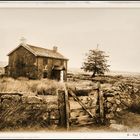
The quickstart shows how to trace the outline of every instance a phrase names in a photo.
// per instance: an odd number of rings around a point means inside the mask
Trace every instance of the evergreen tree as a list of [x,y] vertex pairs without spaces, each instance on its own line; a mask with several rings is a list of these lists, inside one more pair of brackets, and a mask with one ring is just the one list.
[[84,63],[83,64],[82,69],[87,72],[87,71],[92,72],[93,72],[92,77],[94,77],[98,74],[103,74],[107,71],[109,71],[108,67],[111,66],[107,64],[107,60],[108,61],[106,58],[110,56],[105,55],[105,52],[100,50],[97,48],[96,49],[90,50],[89,49],[89,53],[86,54],[86,58]]

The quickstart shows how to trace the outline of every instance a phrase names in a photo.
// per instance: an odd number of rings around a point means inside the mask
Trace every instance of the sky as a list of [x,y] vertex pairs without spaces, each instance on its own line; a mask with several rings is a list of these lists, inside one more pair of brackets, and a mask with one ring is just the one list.
[[58,46],[58,51],[60,52],[69,59],[68,63],[68,67],[77,68],[81,68],[83,62],[85,58],[85,54],[91,49],[95,49],[99,43],[99,49],[104,50],[108,56],[109,54],[108,63],[111,67],[109,69],[119,71],[136,72],[140,72],[140,62],[139,64],[140,56],[140,8],[0,8],[0,61],[8,61],[8,53],[19,45],[21,37],[26,37],[27,43],[33,45],[50,49],[54,46]]

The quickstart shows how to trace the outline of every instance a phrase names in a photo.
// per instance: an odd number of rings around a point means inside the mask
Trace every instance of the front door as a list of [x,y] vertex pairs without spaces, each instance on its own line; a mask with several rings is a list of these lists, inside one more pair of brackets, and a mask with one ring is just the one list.
[[52,73],[52,79],[55,79],[59,81],[60,79],[60,70],[53,70]]

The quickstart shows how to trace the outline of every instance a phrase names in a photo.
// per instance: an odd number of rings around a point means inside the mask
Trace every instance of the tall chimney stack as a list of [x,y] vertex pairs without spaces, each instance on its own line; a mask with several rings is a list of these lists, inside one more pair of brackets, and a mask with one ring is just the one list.
[[53,51],[56,52],[57,52],[58,48],[57,46],[53,46]]

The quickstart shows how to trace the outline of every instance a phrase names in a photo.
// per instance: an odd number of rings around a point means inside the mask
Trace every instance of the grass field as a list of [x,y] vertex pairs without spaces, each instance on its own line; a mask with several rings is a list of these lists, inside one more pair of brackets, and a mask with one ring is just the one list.
[[25,78],[22,77],[17,79],[9,78],[5,77],[0,79],[0,92],[16,92],[20,93],[33,95],[40,94],[56,94],[56,89],[60,88],[61,90],[62,85],[61,83],[56,81],[47,79],[37,80],[29,80]]

